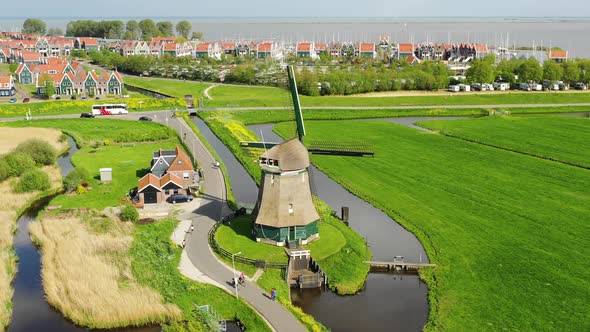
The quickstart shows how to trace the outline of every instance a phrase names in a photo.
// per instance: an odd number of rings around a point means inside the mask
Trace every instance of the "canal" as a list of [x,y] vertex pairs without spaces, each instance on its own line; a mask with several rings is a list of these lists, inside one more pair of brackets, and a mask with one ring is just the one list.
[[[351,296],[339,296],[328,290],[292,290],[291,296],[293,303],[334,331],[358,331],[362,330],[383,331],[391,331],[393,327],[402,331],[420,331],[426,323],[428,315],[427,286],[414,274],[394,274],[370,273],[364,287],[358,294]],[[310,171],[317,196],[338,212],[342,206],[350,207],[349,222],[351,227],[368,241],[375,259],[390,260],[397,255],[403,255],[407,261],[429,261],[423,248],[415,236],[407,231],[383,212],[349,192],[312,165]],[[225,145],[221,142],[200,118],[192,118],[194,123],[220,156],[226,166],[235,196],[240,205],[252,205],[256,202],[258,189],[254,181]],[[248,128],[268,141],[281,142],[282,138],[272,132],[273,124],[248,125]],[[240,189],[235,183],[248,186]]]

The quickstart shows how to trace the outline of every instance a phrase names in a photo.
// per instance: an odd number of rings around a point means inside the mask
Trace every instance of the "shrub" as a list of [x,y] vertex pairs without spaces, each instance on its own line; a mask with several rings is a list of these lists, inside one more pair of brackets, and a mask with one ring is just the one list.
[[18,152],[12,152],[5,155],[3,159],[6,163],[6,170],[8,177],[16,176],[20,176],[25,172],[29,170],[35,169],[36,165],[34,160],[29,154]]
[[76,191],[79,195],[80,194],[84,193],[88,191],[87,187],[86,187],[82,185],[78,185],[76,189]]
[[3,158],[1,159],[0,160],[0,182],[5,180],[10,177],[10,173],[9,166],[5,159]]
[[121,212],[121,216],[123,220],[127,221],[131,221],[135,223],[139,220],[139,214],[137,210],[134,206],[127,204],[122,207]]
[[55,162],[57,157],[57,153],[56,149],[46,142],[38,139],[32,139],[26,141],[22,143],[17,146],[16,151],[30,155],[37,165],[50,165]]
[[76,168],[68,174],[63,180],[63,185],[65,190],[70,191],[74,190],[80,185],[85,182],[86,182],[89,177],[88,171],[86,169],[82,168]]
[[38,190],[42,191],[50,188],[50,182],[49,178],[47,174],[41,170],[37,169],[29,170],[22,174],[14,189],[15,191],[20,193],[33,191]]

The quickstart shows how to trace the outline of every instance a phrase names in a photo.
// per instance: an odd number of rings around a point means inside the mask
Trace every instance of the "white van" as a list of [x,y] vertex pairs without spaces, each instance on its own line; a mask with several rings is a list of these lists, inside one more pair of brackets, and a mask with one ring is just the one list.
[[460,91],[460,87],[457,85],[451,85],[448,87],[448,91],[453,92],[458,92]]

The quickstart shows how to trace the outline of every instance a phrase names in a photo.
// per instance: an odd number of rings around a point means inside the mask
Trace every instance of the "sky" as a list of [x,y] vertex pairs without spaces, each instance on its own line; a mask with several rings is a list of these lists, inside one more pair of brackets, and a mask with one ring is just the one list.
[[224,0],[220,1],[200,0],[167,0],[162,2],[146,0],[104,0],[96,1],[74,0],[35,0],[17,1],[3,1],[0,11],[0,17],[21,18],[35,17],[42,18],[97,18],[120,17],[290,17],[577,17],[590,15],[590,3],[586,0],[568,0],[564,1],[546,0],[502,0],[480,1],[416,0],[360,0],[295,0],[291,1],[271,0]]

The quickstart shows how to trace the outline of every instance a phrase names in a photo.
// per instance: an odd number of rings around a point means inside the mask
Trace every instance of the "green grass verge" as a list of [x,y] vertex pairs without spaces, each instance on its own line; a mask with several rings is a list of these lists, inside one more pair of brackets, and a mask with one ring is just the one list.
[[185,321],[163,326],[166,331],[198,330],[203,329],[202,320],[195,312],[195,305],[210,305],[221,315],[226,319],[237,317],[252,331],[272,331],[251,307],[233,296],[214,286],[194,282],[183,277],[178,271],[181,249],[168,240],[178,221],[167,219],[147,225],[137,226],[134,235],[134,240],[130,251],[132,259],[132,266],[133,274],[140,283],[158,290],[167,302],[178,304],[183,312]]
[[590,141],[590,118],[562,116],[528,116],[524,117],[508,116],[494,116],[476,119],[448,121],[423,121],[418,124],[437,131],[445,135],[500,148],[586,168],[590,168],[590,149],[588,145]]
[[377,121],[307,121],[309,139],[336,141],[352,137],[360,137],[375,146],[376,158],[350,158],[334,156],[312,156],[314,163],[349,190],[391,215],[419,238],[437,268],[421,273],[429,286],[430,317],[426,330],[542,330],[563,328],[578,331],[590,329],[587,314],[590,310],[590,262],[585,258],[590,254],[589,225],[584,221],[590,213],[590,195],[587,189],[590,173],[586,170],[430,133],[424,133],[395,124]]
[[291,104],[290,94],[287,89],[248,86],[228,86],[220,85],[209,89],[209,96],[211,96],[212,100],[206,99],[204,100],[205,107],[237,107],[282,106],[287,106]]
[[82,100],[56,100],[26,103],[4,104],[0,104],[0,117],[13,117],[24,116],[30,109],[32,117],[39,116],[66,114],[72,114],[92,111],[92,105],[99,104],[126,103],[130,112],[137,111],[142,111],[161,110],[181,108],[185,108],[184,100],[178,99],[167,99],[163,100],[152,98],[123,98],[121,99]]
[[124,78],[126,83],[139,87],[159,92],[179,98],[184,100],[184,95],[193,95],[196,101],[199,97],[203,96],[203,91],[211,85],[192,81],[184,81],[168,79],[139,77],[133,76],[125,76]]

